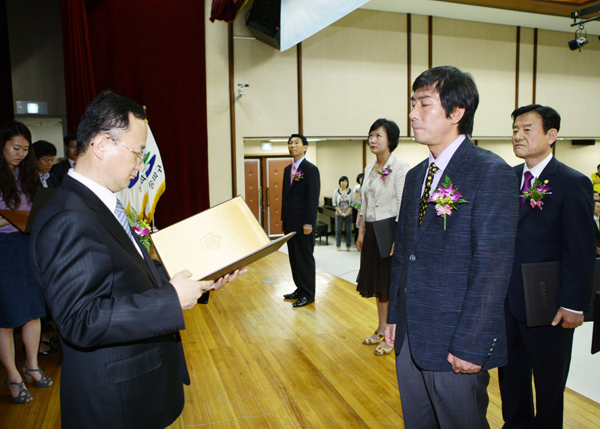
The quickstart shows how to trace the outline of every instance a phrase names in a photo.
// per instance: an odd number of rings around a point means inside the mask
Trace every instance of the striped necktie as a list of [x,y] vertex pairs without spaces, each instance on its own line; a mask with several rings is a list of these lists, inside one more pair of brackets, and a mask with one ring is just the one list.
[[117,203],[115,209],[115,214],[121,225],[125,230],[132,241],[135,243],[135,240],[132,233],[131,228],[128,222],[126,213],[124,208],[122,204],[118,198],[117,199]]
[[419,206],[419,227],[421,224],[423,218],[425,214],[428,202],[427,201],[430,195],[431,187],[432,182],[435,175],[439,168],[433,162],[429,168],[425,185],[424,191]]

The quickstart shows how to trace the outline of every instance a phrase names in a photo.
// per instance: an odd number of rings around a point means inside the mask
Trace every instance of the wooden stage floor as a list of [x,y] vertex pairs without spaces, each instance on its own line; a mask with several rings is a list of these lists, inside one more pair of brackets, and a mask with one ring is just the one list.
[[[211,295],[210,303],[185,312],[186,329],[182,334],[192,385],[185,387],[186,403],[183,414],[170,428],[404,428],[393,355],[378,357],[373,354],[374,346],[362,345],[361,340],[375,330],[376,308],[374,299],[363,299],[356,293],[354,285],[329,273],[318,270],[316,304],[294,310],[289,301],[283,301],[282,295],[294,290],[287,255],[278,252],[249,267],[249,272],[234,283]],[[29,387],[35,401],[26,405],[13,404],[8,390],[4,389],[0,399],[0,428],[60,428],[59,379],[62,356],[58,354],[40,358],[40,367],[57,383],[52,388]],[[600,428],[600,405],[568,389],[566,390],[564,428]],[[497,372],[493,369],[489,389],[490,400],[488,419],[492,428],[500,428],[502,424]],[[18,364],[22,365],[24,358],[19,334],[17,336]],[[4,369],[0,367],[0,379],[7,377]]]

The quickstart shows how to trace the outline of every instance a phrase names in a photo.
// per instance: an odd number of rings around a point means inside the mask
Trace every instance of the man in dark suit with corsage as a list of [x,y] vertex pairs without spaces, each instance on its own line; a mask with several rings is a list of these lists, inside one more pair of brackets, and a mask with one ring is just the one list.
[[[589,301],[595,262],[594,208],[592,184],[589,178],[558,161],[551,152],[560,128],[560,116],[553,108],[539,105],[528,105],[513,111],[513,147],[515,155],[526,162],[514,168],[523,196],[518,221],[514,262],[505,308],[508,345],[508,365],[498,371],[505,428],[539,428],[550,429],[563,427],[563,397],[570,363],[574,329],[582,324]],[[527,328],[522,271],[522,263],[561,261],[561,288],[557,304],[559,308],[551,325]],[[532,387],[532,373],[536,392],[536,405],[534,410]]]
[[306,137],[300,134],[292,134],[288,142],[288,151],[295,161],[284,169],[281,217],[285,234],[295,231],[297,233],[287,242],[290,263],[296,290],[291,293],[283,295],[285,299],[296,300],[292,307],[302,307],[314,302],[316,285],[316,269],[314,256],[315,232],[320,191],[320,175],[317,167],[304,158],[309,145]]
[[489,381],[488,369],[506,364],[506,343],[503,308],[512,265],[518,206],[515,173],[500,157],[473,144],[467,136],[472,133],[474,116],[480,98],[472,76],[453,67],[445,66],[424,71],[414,82],[410,117],[416,142],[429,146],[430,156],[408,172],[403,193],[391,270],[389,311],[385,342],[396,349],[397,374],[405,426],[409,428],[489,428],[486,416],[488,401],[487,388]]
[[183,385],[190,382],[178,331],[185,328],[182,310],[191,309],[208,289],[217,289],[237,276],[237,272],[213,282],[198,282],[187,279],[191,274],[188,270],[176,274],[172,279],[165,279],[163,266],[155,266],[148,253],[128,224],[124,208],[115,193],[125,188],[142,168],[147,135],[144,110],[132,101],[107,91],[98,96],[88,107],[78,127],[78,159],[74,170],[70,170],[50,200],[38,213],[31,236],[30,253],[33,268],[58,328],[64,356],[61,377],[61,408],[62,428],[163,428],[171,424],[182,412],[184,401]]

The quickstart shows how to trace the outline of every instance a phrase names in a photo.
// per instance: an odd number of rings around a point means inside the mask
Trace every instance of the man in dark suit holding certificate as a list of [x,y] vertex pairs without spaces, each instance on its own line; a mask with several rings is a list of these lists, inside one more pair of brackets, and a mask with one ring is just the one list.
[[306,137],[300,134],[293,134],[288,141],[288,150],[294,160],[292,164],[286,167],[284,171],[282,198],[282,215],[283,229],[286,234],[295,231],[296,233],[287,243],[290,262],[293,278],[296,288],[294,292],[284,295],[285,299],[294,299],[293,307],[302,307],[314,302],[316,285],[316,269],[314,256],[315,232],[320,191],[320,175],[317,167],[304,158],[309,145]]
[[[587,309],[595,264],[595,248],[592,183],[589,178],[558,161],[551,152],[560,127],[560,116],[553,108],[539,105],[529,105],[515,110],[512,114],[513,122],[513,147],[515,155],[526,162],[514,168],[522,194],[529,193],[530,198],[521,198],[513,268],[505,307],[508,345],[508,365],[498,371],[505,428],[563,428],[563,398],[570,362],[574,329],[584,323],[583,311]],[[560,295],[556,304],[559,308],[550,326],[526,327],[526,312],[522,271],[522,263],[560,261],[562,267]],[[530,194],[529,187],[546,186],[545,196]],[[532,372],[536,390],[536,409],[534,410],[532,388]]]
[[397,374],[405,426],[409,428],[489,428],[486,416],[488,401],[487,388],[489,381],[488,370],[506,363],[506,343],[503,308],[512,265],[518,206],[515,173],[500,157],[473,144],[467,136],[471,134],[479,96],[473,77],[453,67],[444,66],[425,71],[414,82],[410,117],[416,141],[429,147],[430,156],[407,173],[402,198],[390,278],[390,300],[385,342],[396,349]]
[[163,278],[144,247],[127,223],[125,211],[115,193],[125,188],[142,168],[147,134],[144,110],[134,102],[107,91],[101,94],[89,105],[80,122],[77,135],[78,155],[76,167],[69,171],[49,202],[38,213],[31,236],[30,253],[33,267],[59,331],[64,356],[61,378],[61,406],[62,428],[163,428],[171,424],[181,413],[184,403],[183,385],[190,382],[178,331],[185,328],[182,310],[192,308],[203,293],[210,289],[217,289],[237,276],[237,272],[213,282],[198,282],[186,279],[192,274],[188,271],[177,273],[171,280]]

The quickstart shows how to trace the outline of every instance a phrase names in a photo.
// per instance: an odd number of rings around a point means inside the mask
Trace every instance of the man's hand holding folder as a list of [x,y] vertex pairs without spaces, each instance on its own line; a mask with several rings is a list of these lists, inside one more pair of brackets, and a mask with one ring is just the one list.
[[218,279],[215,281],[198,281],[190,280],[189,278],[192,274],[188,269],[177,273],[170,281],[177,293],[182,309],[183,310],[187,310],[193,308],[203,294],[211,290],[218,290],[224,286],[227,283],[233,282],[240,274],[247,272],[247,269],[239,269]]

